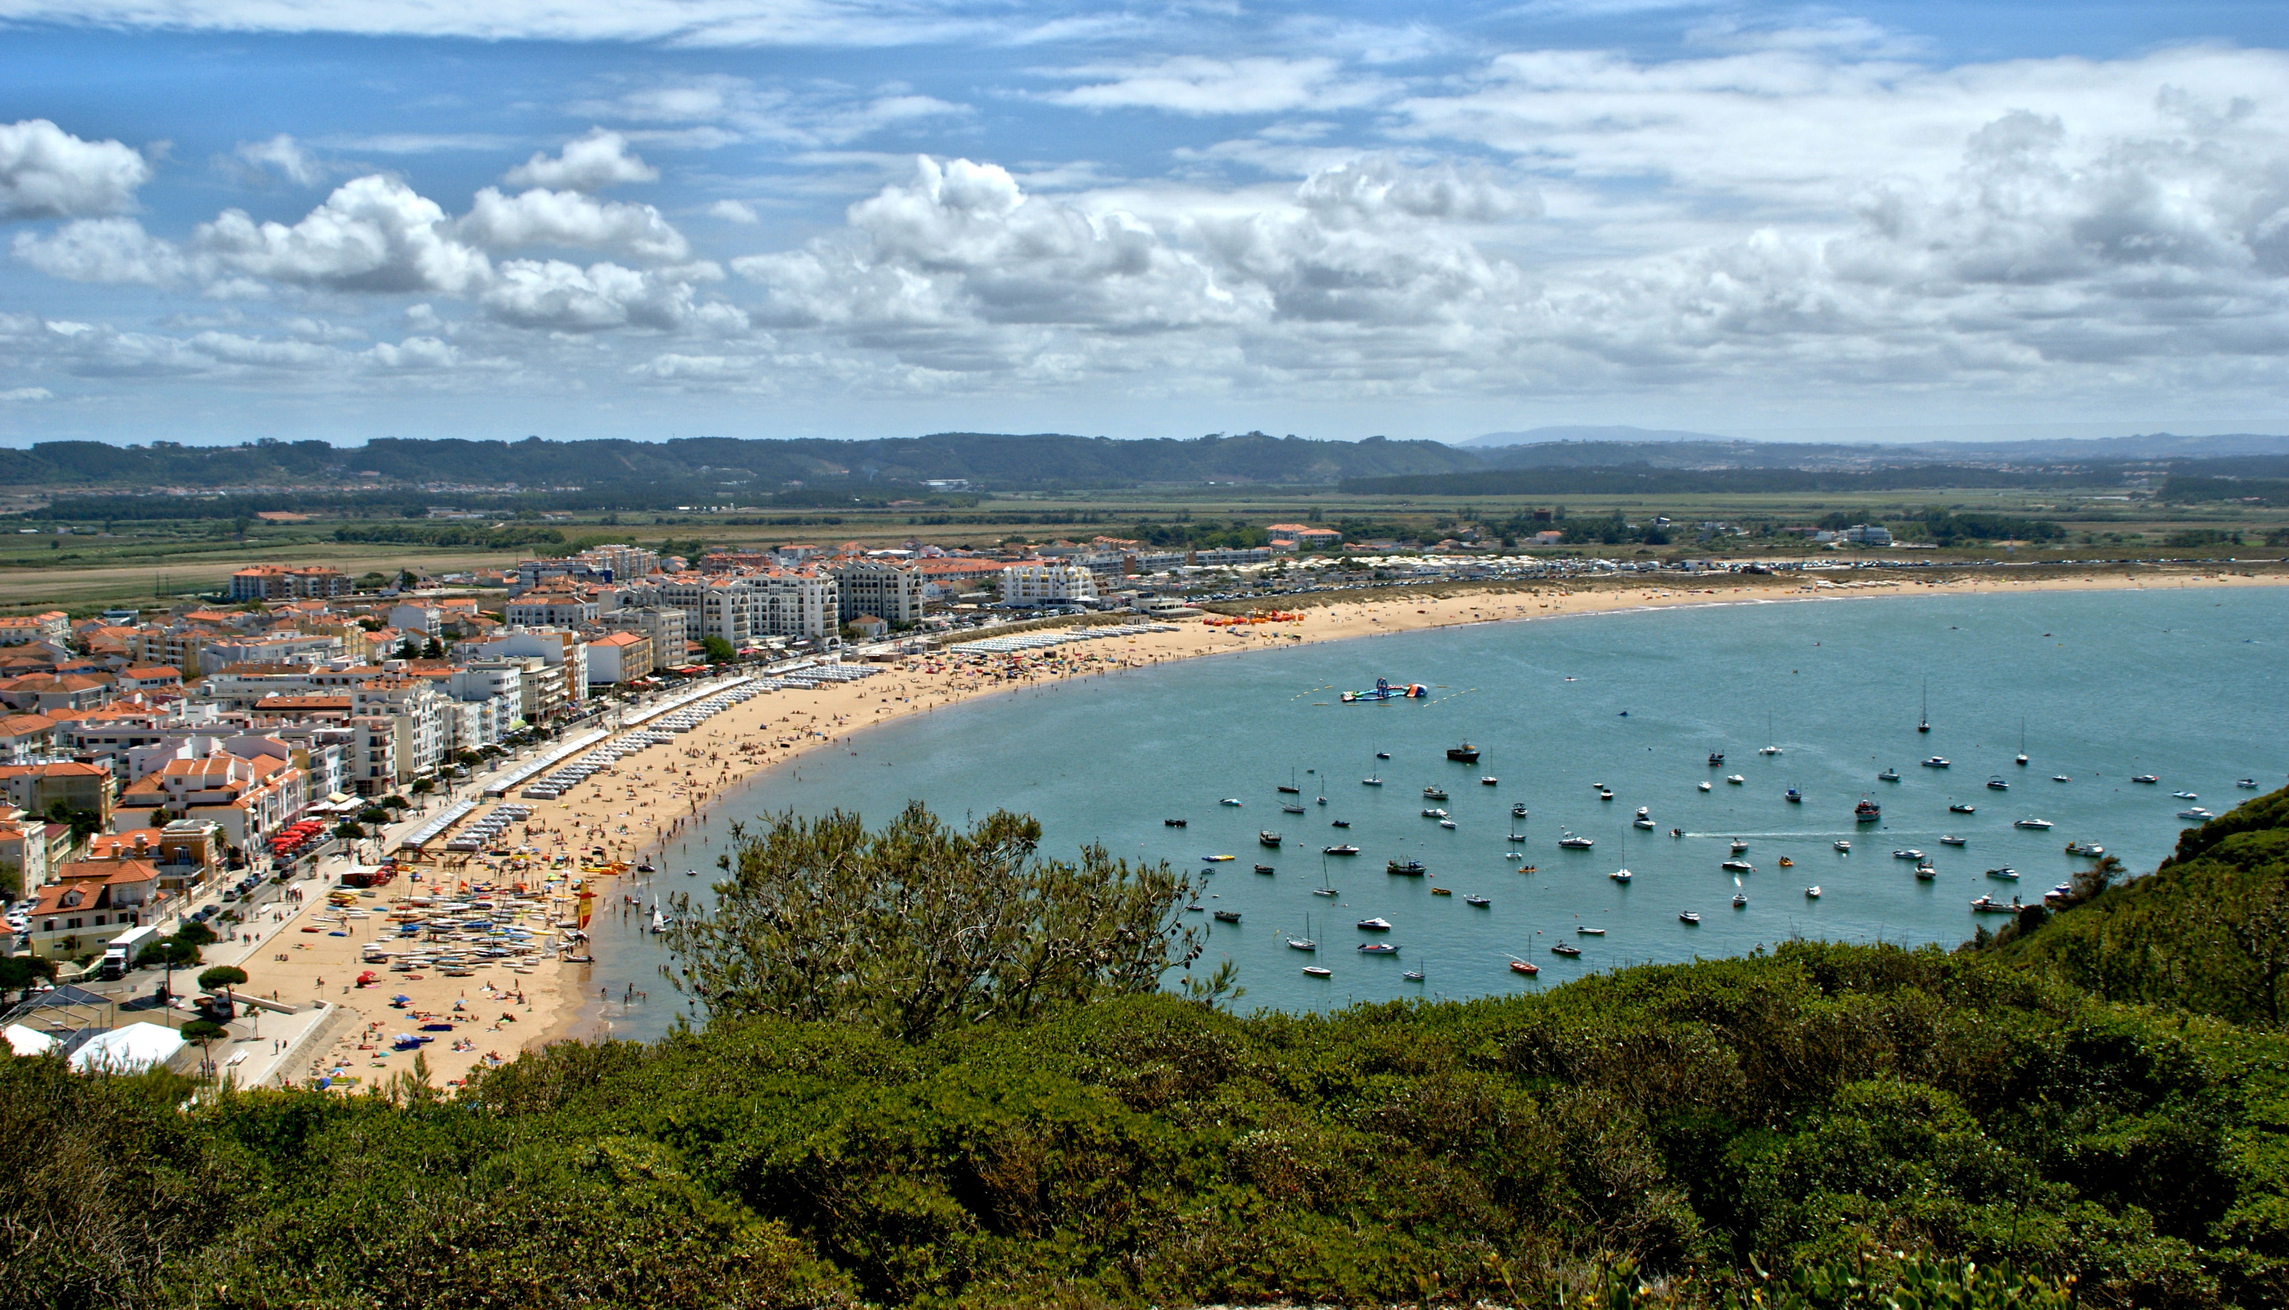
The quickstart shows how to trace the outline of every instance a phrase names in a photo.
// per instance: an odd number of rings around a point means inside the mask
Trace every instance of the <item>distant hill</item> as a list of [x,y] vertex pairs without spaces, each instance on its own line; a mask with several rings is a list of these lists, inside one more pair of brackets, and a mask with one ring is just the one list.
[[1628,426],[1548,426],[1522,431],[1490,433],[1451,444],[1464,449],[1483,449],[1513,446],[1573,442],[1610,443],[1684,442],[1726,442],[1730,439],[1706,433],[1665,430],[1651,430]]

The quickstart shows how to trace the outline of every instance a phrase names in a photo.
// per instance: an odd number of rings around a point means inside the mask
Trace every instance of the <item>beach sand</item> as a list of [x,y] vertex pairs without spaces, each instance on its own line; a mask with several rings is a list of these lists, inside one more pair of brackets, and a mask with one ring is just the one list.
[[[1179,660],[1450,626],[1641,608],[1922,594],[2007,594],[2036,591],[2181,588],[2289,584],[2289,572],[2210,568],[2071,571],[2047,567],[2039,579],[1993,568],[1931,579],[1899,571],[1855,570],[1835,577],[1713,575],[1692,586],[1627,577],[1504,584],[1432,584],[1354,601],[1339,592],[1265,602],[1302,609],[1298,621],[1215,628],[1196,618],[1172,621],[1171,631],[1075,643],[1007,656],[964,656],[940,652],[880,666],[882,674],[846,684],[769,693],[738,705],[674,740],[625,758],[557,801],[531,802],[530,842],[547,854],[603,848],[611,858],[631,862],[697,836],[707,854],[699,876],[720,877],[713,860],[728,844],[708,809],[758,771],[816,751],[843,748],[853,732],[957,703],[1070,678],[1109,676]],[[378,1040],[346,1038],[330,1055],[369,1083],[411,1067],[413,1056],[389,1052],[386,1036],[409,1028],[408,1013],[388,1008],[391,995],[412,996],[411,1012],[446,1014],[457,1000],[480,1021],[462,1026],[472,1049],[452,1052],[444,1036],[423,1051],[433,1081],[458,1081],[490,1053],[500,1058],[580,1032],[587,969],[578,964],[548,961],[522,977],[496,965],[465,979],[429,973],[416,982],[383,971],[379,986],[354,990],[361,944],[387,925],[381,910],[410,890],[404,878],[361,902],[375,917],[350,921],[348,938],[305,932],[312,906],[249,963],[248,991],[285,1000],[325,999],[353,1007]],[[514,882],[516,875],[491,876],[475,861],[454,870],[433,867],[413,889]],[[609,878],[597,878],[593,911],[599,916],[641,912]],[[680,1003],[663,979],[653,1003]]]

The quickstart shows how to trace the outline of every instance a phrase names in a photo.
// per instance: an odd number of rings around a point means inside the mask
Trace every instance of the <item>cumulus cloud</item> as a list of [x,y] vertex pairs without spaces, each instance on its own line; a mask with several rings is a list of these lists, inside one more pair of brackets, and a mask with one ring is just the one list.
[[537,151],[525,164],[509,171],[503,179],[509,186],[590,192],[621,184],[657,181],[660,172],[629,150],[625,136],[599,128],[566,144],[555,158]]
[[732,199],[722,199],[711,204],[706,211],[709,216],[725,221],[752,226],[760,221],[754,209],[746,203]]
[[222,269],[260,279],[352,291],[460,293],[485,280],[490,267],[484,254],[452,238],[444,209],[400,181],[373,174],[343,183],[324,203],[293,225],[255,221],[242,211],[230,209],[196,231],[195,244]]
[[149,235],[135,218],[76,219],[49,234],[20,233],[13,239],[14,256],[49,276],[87,283],[160,285],[177,281],[187,273],[187,263],[174,245]]
[[280,133],[265,141],[240,143],[233,152],[234,158],[243,168],[266,171],[299,186],[314,186],[324,180],[327,170],[305,147],[289,134]]
[[137,189],[153,176],[150,165],[139,152],[115,140],[89,141],[70,134],[44,118],[0,125],[0,217],[20,219],[68,217],[115,212],[130,207]]
[[599,201],[577,191],[528,190],[510,197],[491,187],[477,192],[471,211],[454,226],[457,235],[495,252],[537,246],[564,246],[615,250],[647,262],[677,262],[690,257],[689,242],[650,205]]

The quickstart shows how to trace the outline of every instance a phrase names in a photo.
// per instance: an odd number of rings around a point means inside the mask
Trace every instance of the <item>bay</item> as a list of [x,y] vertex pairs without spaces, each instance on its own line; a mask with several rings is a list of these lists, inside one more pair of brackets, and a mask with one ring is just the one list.
[[[2251,795],[2235,779],[2280,786],[2289,751],[2289,592],[2252,588],[1896,597],[1700,606],[1487,624],[1213,658],[1019,690],[904,719],[759,775],[718,807],[704,833],[671,844],[639,899],[689,890],[704,904],[729,821],[853,809],[875,824],[917,798],[951,821],[1014,808],[1042,821],[1045,853],[1068,856],[1083,842],[1201,873],[1202,970],[1233,960],[1249,1008],[1324,1009],[1367,1000],[1509,994],[1628,964],[1735,955],[1795,937],[1954,945],[1974,932],[1973,897],[2034,900],[2088,862],[2064,854],[2068,840],[2098,843],[2142,873],[2169,853],[2190,803],[2221,812]],[[666,952],[631,916],[598,919],[588,1030],[658,1037],[686,1004],[658,973]],[[1344,706],[1336,693],[1380,678],[1430,685],[1428,699]],[[1931,855],[1940,876],[1924,883],[1893,850]],[[1389,859],[1422,861],[1427,878],[1388,876]],[[1754,873],[1721,870],[1736,837]],[[1465,739],[1483,752],[1476,766],[1444,758]],[[1863,797],[1882,806],[1879,824],[1853,821]],[[1397,956],[1358,955],[1367,939],[1398,945]],[[1568,830],[1594,841],[1587,852],[1557,846]],[[1371,915],[1394,925],[1372,936],[1354,926]],[[1322,857],[1337,842],[1360,847],[1358,857]],[[1931,733],[1917,733],[1928,679]],[[1538,978],[1511,971],[1513,957],[1539,965]],[[2051,820],[2047,832],[2013,828],[2027,817]],[[1644,805],[1655,831],[1630,827]],[[1420,812],[1447,809],[1452,830]],[[1985,876],[2009,864],[2016,883]]]

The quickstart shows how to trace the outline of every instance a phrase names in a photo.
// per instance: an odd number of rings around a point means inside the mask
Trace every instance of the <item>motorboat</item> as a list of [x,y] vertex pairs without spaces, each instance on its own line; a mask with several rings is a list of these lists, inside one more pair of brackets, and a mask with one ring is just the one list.
[[1436,801],[1445,801],[1449,799],[1449,794],[1442,788],[1435,786],[1426,786],[1422,791],[1422,796],[1426,799]]
[[1817,900],[1821,897],[1822,891],[1819,885],[1813,885],[1805,888],[1805,895],[1807,899]]
[[2068,855],[2090,858],[2096,858],[2104,855],[2104,848],[2098,845],[2083,843],[2078,840],[2068,842],[2064,850]]
[[1928,862],[1918,863],[1914,870],[1914,876],[1920,881],[1934,881],[1936,877],[1936,868]]
[[1879,781],[1893,783],[1900,781],[1901,776],[1895,768],[1888,767],[1877,775]]
[[1832,843],[1833,848],[1840,853],[1848,853],[1851,849],[1851,844],[1849,840],[1839,839]]
[[1686,911],[1679,913],[1678,917],[1681,922],[1689,926],[1696,926],[1702,921],[1698,912]]
[[1222,798],[1218,803],[1223,806],[1236,808],[1242,807],[1243,803],[1239,798]]
[[1540,967],[1530,962],[1514,958],[1509,963],[1509,968],[1514,972],[1529,976],[1537,975]]
[[1731,785],[1745,785],[1745,778],[1743,775],[1736,774],[1727,776],[1726,782]]
[[1856,804],[1854,811],[1855,821],[1860,823],[1877,822],[1880,818],[1880,807],[1871,801],[1864,799]]
[[1514,803],[1510,809],[1511,815],[1516,818],[1524,818],[1528,816],[1528,809],[1524,803]]
[[1704,780],[1697,783],[1697,789],[1702,792],[1706,793],[1712,791],[1712,784]]
[[2015,900],[2008,904],[1996,901],[1992,895],[1983,895],[1969,903],[1973,913],[2018,913],[2023,907]]
[[1600,802],[1610,802],[1614,797],[1614,793],[1610,790],[1600,788],[1599,796]]
[[1390,752],[1376,752],[1376,759],[1387,760],[1391,758]]
[[1984,877],[2004,881],[2017,881],[2020,876],[2016,870],[2007,865],[1986,870]]
[[1399,951],[1399,947],[1389,943],[1368,942],[1359,944],[1356,949],[1360,954],[1381,955],[1396,955]]
[[1394,859],[1387,862],[1387,873],[1396,876],[1424,876],[1426,872],[1424,865],[1419,861],[1402,861]]
[[1488,775],[1479,777],[1479,781],[1481,785],[1490,787],[1497,786],[1499,781],[1496,776]]
[[1360,852],[1360,848],[1346,843],[1330,846],[1323,848],[1323,854],[1337,856],[1357,856]]
[[2157,785],[2160,780],[2158,775],[2144,774],[2134,776],[2129,780],[2134,783],[2150,785]]
[[1730,849],[1732,853],[1737,854],[1744,852],[1748,849],[1748,843],[1744,840],[1735,837],[1730,843]]
[[1919,849],[1907,848],[1895,850],[1892,854],[1895,859],[1921,861],[1924,857],[1924,853]]
[[1303,966],[1302,973],[1315,978],[1328,978],[1332,976],[1331,970],[1325,967],[1314,965]]
[[1549,949],[1554,954],[1569,958],[1579,958],[1583,953],[1580,948],[1569,943],[1559,942],[1553,944]]
[[2198,795],[2192,791],[2180,790],[2172,793],[2173,798],[2182,800],[2191,801],[2198,800]]
[[1623,868],[1614,871],[1608,875],[1609,879],[1618,883],[1627,884],[1632,880],[1633,876],[1630,870]]
[[2193,821],[2206,821],[2217,817],[2206,809],[2199,807],[2190,807],[2178,812],[2176,818]]
[[1740,860],[1727,860],[1722,862],[1720,867],[1726,871],[1736,873],[1753,873],[1755,869],[1752,863]]
[[1711,752],[1707,758],[1707,763],[1709,767],[1718,767],[1722,766],[1725,760],[1725,755],[1721,752]]
[[1489,897],[1477,894],[1465,895],[1464,901],[1469,905],[1478,908],[1488,908],[1492,904]]
[[1736,893],[1731,902],[1733,908],[1738,909],[1746,908],[1748,902],[1745,894]]
[[2009,789],[2009,783],[1999,775],[1989,777],[1985,785],[1989,790],[2005,791]]
[[1175,828],[1183,828],[1187,826],[1188,821],[1180,818],[1168,818],[1164,820],[1164,826]]
[[2063,774],[2053,774],[2052,781],[2060,783],[2067,783],[2071,782],[2071,776]]
[[1592,848],[1595,839],[1575,835],[1568,832],[1561,836],[1558,843],[1561,848],[1566,849],[1586,850]]
[[2255,779],[2246,777],[2236,780],[2235,785],[2238,789],[2253,790],[2257,789],[2259,785]]
[[1656,826],[1652,819],[1641,816],[1633,820],[1632,826],[1644,830],[1654,830]]
[[1278,848],[1282,843],[1282,836],[1277,832],[1266,830],[1259,830],[1259,843],[1264,846]]
[[1975,806],[1967,803],[1950,803],[1948,809],[1950,813],[1969,814],[1975,813]]
[[1635,817],[1640,818],[1648,818],[1650,814],[1649,806],[1639,806],[1635,812]]
[[1966,843],[1966,838],[1950,834],[1943,834],[1940,839],[1941,844],[1953,847],[1964,847]]
[[1357,921],[1356,925],[1359,930],[1371,932],[1389,932],[1393,926],[1390,922],[1380,917],[1371,917]]
[[1254,872],[1260,875],[1271,875],[1276,872],[1275,867],[1270,865],[1258,863],[1252,866]]
[[1681,827],[1673,827],[1670,831],[1669,835],[1674,839],[1681,839],[1685,836],[1684,831]]
[[1449,761],[1475,763],[1480,759],[1480,750],[1471,746],[1466,740],[1458,746],[1445,749],[1445,756]]
[[1790,803],[1801,803],[1803,798],[1801,792],[1796,787],[1791,787],[1784,794],[1784,800]]
[[1441,818],[1438,822],[1443,829],[1454,830],[1457,826],[1453,820]]
[[2072,897],[2074,889],[2071,883],[2061,883],[2054,886],[2045,896],[2046,903],[2056,900],[2062,901]]
[[1951,761],[1935,755],[1926,759],[1921,762],[1923,767],[1938,769],[1946,769],[1951,767]]
[[1432,807],[1427,807],[1421,810],[1421,816],[1436,819],[1444,819],[1448,817],[1448,812],[1444,809]]
[[1213,911],[1213,917],[1216,921],[1228,923],[1238,923],[1241,918],[1241,912],[1232,910],[1219,910]]
[[1337,819],[1330,822],[1332,827],[1343,829],[1347,829],[1351,827],[1350,821],[1341,819]]
[[1605,936],[1607,930],[1603,927],[1585,926],[1577,926],[1576,930],[1579,935]]
[[2014,822],[2014,827],[2019,829],[2034,830],[2048,830],[2053,826],[2050,821],[2037,818],[2023,818]]

